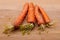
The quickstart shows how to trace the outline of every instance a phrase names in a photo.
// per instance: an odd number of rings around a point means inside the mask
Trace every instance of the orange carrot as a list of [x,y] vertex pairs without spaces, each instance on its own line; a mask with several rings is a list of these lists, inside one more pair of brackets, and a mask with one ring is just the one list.
[[35,13],[34,8],[34,7],[33,3],[29,3],[29,7],[27,17],[27,24],[23,25],[23,28],[20,27],[20,29],[27,30],[25,31],[30,31],[34,28],[35,18],[34,11]]
[[35,23],[35,17],[34,12],[35,14],[34,5],[33,3],[29,3],[29,8],[28,12],[27,21],[29,23]]
[[24,7],[20,15],[19,15],[14,23],[14,25],[17,29],[17,25],[18,27],[21,23],[22,24],[23,21],[26,16],[28,9],[28,4],[27,2],[24,6]]
[[14,22],[12,26],[6,28],[4,31],[5,34],[10,32],[20,27],[18,26],[21,25],[24,19],[25,18],[28,11],[28,4],[27,2],[24,6],[24,7],[21,13]]
[[46,13],[43,9],[44,8],[39,7],[41,13],[44,19],[45,23],[49,23],[50,21],[50,19]]
[[40,11],[46,24],[46,28],[47,26],[48,28],[56,23],[54,22],[56,21],[52,21],[52,23],[49,17],[46,12],[45,12],[43,8],[39,7],[39,11]]
[[42,17],[42,16],[39,11],[39,8],[36,4],[35,9],[35,15],[37,22],[39,26],[39,28],[37,29],[44,31],[45,25],[44,26],[45,23]]
[[38,25],[44,24],[44,21],[39,11],[39,8],[36,4],[35,9],[35,16],[38,23]]

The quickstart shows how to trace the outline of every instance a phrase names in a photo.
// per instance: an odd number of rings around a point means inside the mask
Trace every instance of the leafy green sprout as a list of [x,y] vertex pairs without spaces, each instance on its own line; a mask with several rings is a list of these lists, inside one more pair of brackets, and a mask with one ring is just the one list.
[[25,33],[30,34],[30,33],[34,27],[34,24],[30,23],[31,24],[21,25],[20,26],[20,30],[24,36]]
[[6,26],[4,31],[2,32],[6,34],[7,34],[14,30],[14,26]]
[[53,26],[55,23],[55,21],[51,21],[53,22],[47,23],[45,26],[49,28],[51,27],[49,26]]
[[50,28],[50,26],[53,26],[55,22],[56,21],[52,21],[52,22],[45,24],[41,24],[38,29],[39,30],[43,30],[44,32],[45,28],[46,27]]
[[45,29],[45,25],[43,24],[41,24],[38,29],[39,30],[40,30],[44,31]]

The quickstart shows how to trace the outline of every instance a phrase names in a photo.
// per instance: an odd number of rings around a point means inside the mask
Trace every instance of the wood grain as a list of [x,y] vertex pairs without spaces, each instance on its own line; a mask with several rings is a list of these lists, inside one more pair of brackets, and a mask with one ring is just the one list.
[[[19,0],[19,2],[17,0],[14,1],[14,0],[13,1],[12,0],[8,1],[8,0],[5,1],[2,1],[0,0],[0,40],[60,40],[60,0]],[[52,20],[56,20],[56,25],[52,28],[47,29],[48,30],[48,33],[45,32],[42,32],[42,34],[41,35],[38,34],[37,30],[32,31],[30,35],[25,35],[25,36],[22,36],[22,34],[20,33],[20,31],[16,31],[16,32],[11,33],[9,37],[1,32],[3,32],[5,26],[4,25],[10,25],[16,18],[20,14],[20,10],[22,10],[22,7],[23,7],[24,3],[26,3],[26,2],[33,2],[34,4],[40,5],[42,8],[44,8],[44,9]],[[17,4],[16,3],[17,3]],[[15,4],[16,4],[16,5]]]

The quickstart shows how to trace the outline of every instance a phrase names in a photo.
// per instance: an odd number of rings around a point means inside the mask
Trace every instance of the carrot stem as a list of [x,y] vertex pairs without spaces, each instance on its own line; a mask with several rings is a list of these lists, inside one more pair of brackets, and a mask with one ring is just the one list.
[[45,28],[44,24],[41,24],[38,29],[39,30],[40,30],[44,31],[45,29]]
[[46,23],[46,27],[50,28],[51,25],[52,27],[55,23],[55,21],[53,21],[51,22],[47,24]]
[[9,26],[5,27],[5,30],[3,31],[3,33],[7,34],[14,30],[14,26]]
[[26,30],[32,30],[34,28],[34,24],[30,23],[31,24],[20,25],[20,29],[21,31]]
[[25,33],[29,34],[29,32],[31,32],[34,27],[34,24],[30,23],[24,25],[20,25],[20,31],[24,33],[21,34],[25,35]]

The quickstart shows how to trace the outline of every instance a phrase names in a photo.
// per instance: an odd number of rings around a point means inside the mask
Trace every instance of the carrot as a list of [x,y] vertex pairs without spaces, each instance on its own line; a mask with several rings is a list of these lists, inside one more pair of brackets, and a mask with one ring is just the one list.
[[21,25],[20,29],[23,31],[28,31],[28,32],[32,30],[34,28],[35,18],[35,14],[34,16],[35,11],[34,8],[34,4],[33,3],[29,3],[29,7],[27,17],[27,24],[23,25]]
[[30,27],[33,26],[31,29],[34,27],[35,20],[35,16],[34,12],[35,14],[35,9],[33,8],[35,8],[33,3],[29,3],[29,8],[27,17],[27,21],[30,25],[29,24]]
[[55,22],[53,20],[52,23],[49,17],[46,12],[45,12],[43,8],[39,7],[39,11],[40,11],[46,24],[46,28],[47,27],[54,25]]
[[4,33],[8,33],[15,29],[19,28],[19,25],[21,25],[23,21],[26,16],[28,9],[28,4],[27,2],[24,6],[24,7],[21,13],[14,22],[12,26],[8,27],[4,30]]
[[35,16],[37,20],[38,24],[39,25],[44,24],[44,21],[39,11],[39,9],[37,5],[35,7]]
[[39,11],[39,8],[36,4],[35,9],[35,15],[37,22],[40,27],[38,28],[44,30],[44,25],[45,23],[42,16]]
[[39,7],[41,13],[44,19],[45,23],[49,23],[50,21],[50,19],[46,13],[43,9],[44,8]]
[[27,21],[29,23],[35,23],[35,17],[34,12],[35,14],[34,8],[34,4],[33,3],[29,3],[29,8],[28,12]]
[[15,22],[14,21],[14,25],[17,29],[17,25],[18,27],[21,23],[22,24],[23,21],[26,16],[28,9],[28,4],[27,2],[24,6],[24,8],[21,13],[17,18]]

